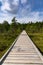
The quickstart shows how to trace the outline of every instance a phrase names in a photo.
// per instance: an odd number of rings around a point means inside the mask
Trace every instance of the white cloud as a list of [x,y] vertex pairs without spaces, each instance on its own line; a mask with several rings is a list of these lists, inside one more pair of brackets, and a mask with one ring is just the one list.
[[[30,5],[27,5],[22,7],[23,6],[19,7],[20,6],[20,3],[19,4],[20,0],[2,0],[2,6],[1,6],[1,9],[3,12],[8,12],[9,13],[10,12],[11,14],[17,14],[19,12],[21,15],[24,14],[23,16],[28,13],[27,12],[28,10],[26,9],[31,8]],[[27,2],[27,0],[21,0],[21,2],[23,4]],[[23,8],[24,7],[24,8]],[[29,9],[30,10],[30,9]]]
[[19,2],[19,0],[13,0],[12,4],[18,6]]
[[2,0],[2,2],[1,11],[13,14],[17,13],[18,11],[19,0],[11,0],[13,1],[7,0]]
[[24,7],[19,9],[19,16],[24,17],[29,15],[31,11],[31,5],[29,4],[25,6]]
[[27,0],[21,0],[22,5],[23,4],[27,2]]
[[1,2],[3,1],[1,0],[0,0]]
[[11,21],[13,17],[14,16],[11,16],[5,13],[1,13],[0,16],[0,23],[3,23],[4,20],[9,21],[7,22],[11,23]]
[[10,6],[8,2],[6,2],[2,4],[4,5],[1,7],[2,12],[3,11],[7,10],[11,10],[10,7]]
[[[25,7],[25,2],[26,4],[27,0],[21,0],[21,4],[22,2],[23,6],[22,8],[22,4],[21,6],[19,2],[20,0],[11,0],[13,1],[9,0],[1,0],[0,1],[2,1],[2,5],[1,9],[4,13],[5,14],[1,13],[0,12],[0,17],[4,16],[3,17],[3,18],[4,19],[0,18],[2,21],[6,19],[6,20],[10,21],[9,20],[11,21],[11,18],[14,16],[16,16],[18,21],[22,23],[23,22],[34,21],[32,22],[37,21],[43,20],[43,14],[42,16],[43,12],[33,12],[35,11],[31,12],[31,4],[27,4]],[[10,17],[9,13],[13,13],[12,14]],[[20,5],[20,7],[18,6]],[[41,13],[41,17],[40,15]],[[22,18],[19,18],[20,17]]]
[[[21,23],[28,23],[30,21],[34,22],[38,21],[42,21],[43,20],[43,16],[39,16],[39,14],[43,14],[43,12],[32,12],[28,14],[30,15],[28,16],[27,16],[20,18],[17,17],[17,21]],[[1,15],[4,17],[0,17],[0,23],[1,21],[4,22],[2,21],[7,20],[10,24],[11,22],[11,21],[14,16],[15,15],[11,16],[6,14]],[[3,18],[3,19],[2,20],[2,18]]]
[[22,18],[18,18],[18,20],[17,18],[18,22],[24,23],[28,23],[30,20],[30,22],[33,21],[31,22],[42,21],[43,20],[43,16],[39,16],[40,13],[43,14],[43,12],[33,12],[29,13],[29,16],[26,16]]

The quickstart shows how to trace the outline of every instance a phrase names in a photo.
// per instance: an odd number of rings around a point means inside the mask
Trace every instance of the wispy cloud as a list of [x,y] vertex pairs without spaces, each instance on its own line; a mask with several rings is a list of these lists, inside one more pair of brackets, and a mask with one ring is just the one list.
[[[8,18],[8,21],[12,19],[12,17],[16,16],[19,22],[20,20],[21,22],[24,21],[22,22],[27,21],[25,22],[32,21],[36,21],[43,20],[43,9],[42,4],[43,6],[42,2],[43,2],[42,0],[0,0],[0,20],[3,20],[5,19],[5,16],[7,20]],[[3,16],[3,19],[2,18]]]
[[22,5],[23,4],[27,3],[27,0],[21,0]]
[[[27,23],[32,21],[33,22],[39,21],[43,21],[43,12],[31,12],[29,15],[22,18],[18,18],[18,21],[22,23]],[[41,14],[42,14],[42,15],[41,16]]]

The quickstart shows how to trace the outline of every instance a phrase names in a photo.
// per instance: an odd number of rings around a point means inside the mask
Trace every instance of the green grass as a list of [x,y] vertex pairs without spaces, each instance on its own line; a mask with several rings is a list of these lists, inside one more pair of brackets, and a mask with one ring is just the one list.
[[16,36],[16,33],[1,33],[0,36],[0,59],[2,57],[9,48],[13,42],[19,34],[18,32]]
[[43,55],[43,33],[28,33],[28,34],[34,43]]
[[0,39],[0,58],[1,58],[11,45],[12,43],[15,39],[16,38],[8,38],[6,39],[2,37]]

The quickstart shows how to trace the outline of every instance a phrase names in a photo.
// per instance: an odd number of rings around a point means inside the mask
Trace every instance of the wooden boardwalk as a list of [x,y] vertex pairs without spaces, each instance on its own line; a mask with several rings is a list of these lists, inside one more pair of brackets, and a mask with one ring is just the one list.
[[43,65],[43,63],[40,53],[30,39],[25,31],[23,31],[19,37],[17,41],[10,52],[9,53],[5,60],[4,61],[2,65]]

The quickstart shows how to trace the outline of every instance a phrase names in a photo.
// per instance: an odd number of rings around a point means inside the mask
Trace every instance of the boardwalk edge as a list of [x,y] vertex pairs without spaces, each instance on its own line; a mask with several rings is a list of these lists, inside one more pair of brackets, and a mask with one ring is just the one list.
[[16,42],[18,38],[19,37],[17,37],[10,47],[5,54],[4,54],[0,60],[0,64],[2,64],[5,59],[13,47]]
[[42,55],[33,42],[29,36],[29,40],[30,39],[32,44],[36,50],[42,61],[43,64],[43,56]]

